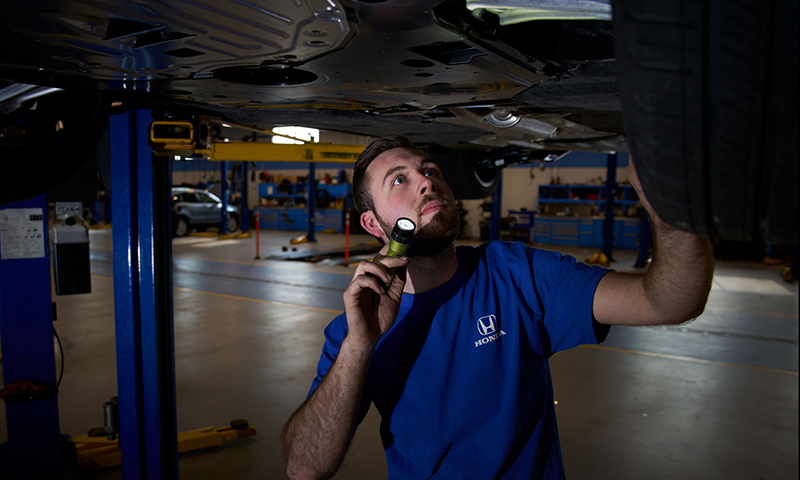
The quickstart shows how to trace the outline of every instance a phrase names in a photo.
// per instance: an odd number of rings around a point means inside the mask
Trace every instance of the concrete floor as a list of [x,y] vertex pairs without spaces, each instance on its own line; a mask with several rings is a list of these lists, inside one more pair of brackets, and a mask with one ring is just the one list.
[[[798,475],[798,286],[781,281],[778,268],[744,262],[718,262],[707,312],[690,324],[670,328],[614,327],[604,345],[579,348],[557,354],[551,359],[563,455],[569,479],[796,479]],[[235,418],[246,418],[257,428],[259,435],[180,457],[181,479],[284,479],[278,436],[284,421],[306,396],[323,342],[322,328],[343,308],[341,295],[354,269],[332,264],[255,260],[255,239],[219,240],[213,237],[188,237],[174,240],[174,291],[178,428],[182,431],[209,426],[222,427]],[[102,424],[102,404],[116,392],[111,230],[92,230],[93,294],[58,298],[58,327],[67,361],[59,399],[61,432],[77,435]],[[379,479],[388,476],[377,429],[380,418],[373,409],[359,429],[337,479]],[[279,253],[298,232],[265,231],[261,237],[262,256]],[[343,235],[319,235],[318,243],[297,245],[300,250],[323,250],[344,245]],[[623,270],[634,263],[635,252],[617,251],[615,268]],[[593,252],[572,246],[558,249],[584,260]],[[95,473],[97,479],[121,479],[119,467]],[[4,415],[0,420],[0,443],[6,440]],[[352,244],[367,243],[372,237],[355,235]]]

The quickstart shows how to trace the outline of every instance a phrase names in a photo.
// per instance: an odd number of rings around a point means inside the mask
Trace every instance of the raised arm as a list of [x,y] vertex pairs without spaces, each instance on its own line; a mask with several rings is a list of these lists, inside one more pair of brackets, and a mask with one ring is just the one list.
[[658,217],[645,197],[631,157],[629,157],[628,174],[631,183],[651,218],[653,230],[654,251],[651,263],[645,274],[610,272],[603,277],[598,285],[593,302],[593,312],[596,320],[603,324],[637,325],[678,324],[699,316],[704,310],[711,286],[714,263],[711,244],[707,238],[674,229],[665,223]]
[[387,258],[380,255],[372,262],[361,262],[357,268],[352,281],[344,294],[345,311],[348,325],[348,333],[333,364],[313,394],[294,412],[285,425],[282,437],[287,464],[286,474],[293,480],[330,478],[341,464],[355,431],[364,384],[373,352],[381,336],[389,330],[396,319],[405,282],[405,276],[401,271],[396,275],[390,288],[384,293],[383,284],[391,280],[385,268],[400,267],[407,265],[407,259],[399,257]]

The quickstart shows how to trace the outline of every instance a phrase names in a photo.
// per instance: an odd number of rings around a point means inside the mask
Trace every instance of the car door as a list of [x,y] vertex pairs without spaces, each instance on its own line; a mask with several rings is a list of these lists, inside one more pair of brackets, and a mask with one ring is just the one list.
[[219,225],[221,220],[221,207],[222,209],[221,201],[216,197],[206,192],[196,192],[199,203],[199,208],[202,212],[201,222],[204,224],[215,225]]
[[184,216],[189,220],[190,224],[203,223],[199,220],[199,216],[202,215],[201,211],[201,206],[198,201],[197,195],[193,192],[189,191],[184,191],[176,194],[174,198],[176,199],[177,205],[176,213]]

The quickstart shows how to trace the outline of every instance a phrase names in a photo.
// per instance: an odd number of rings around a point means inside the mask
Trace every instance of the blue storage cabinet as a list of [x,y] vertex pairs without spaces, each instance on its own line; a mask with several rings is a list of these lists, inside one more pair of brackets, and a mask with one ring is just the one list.
[[578,246],[587,247],[593,247],[602,246],[602,221],[598,221],[598,219],[592,217],[592,218],[578,218],[579,226],[579,231]]
[[509,215],[514,221],[511,230],[513,240],[517,240],[529,242],[532,241],[532,231],[534,212],[530,211],[509,211]]
[[[293,199],[301,198],[305,199],[307,195],[308,183],[292,183],[288,184],[289,192],[278,192],[279,184],[273,183],[261,183],[259,186],[259,197],[266,198]],[[323,183],[317,183],[317,192],[326,191],[330,198],[345,198],[352,193],[352,184],[343,184],[331,185]]]
[[638,234],[639,220],[626,218],[624,219],[615,219],[615,234],[614,247],[620,249],[638,249]]
[[[260,223],[259,227],[267,229],[275,229],[295,231],[308,231],[308,220],[309,212],[307,208],[262,207],[259,207]],[[327,229],[332,229],[339,233],[343,233],[343,211],[334,209],[326,209],[315,211],[315,231],[323,231]]]
[[533,232],[534,230],[534,242],[543,243],[551,243],[550,221],[545,219],[545,217],[537,216],[535,218]]
[[[568,245],[573,245],[590,248],[600,248],[603,244],[602,227],[604,221],[602,217],[572,217],[544,216],[536,215],[534,223],[534,242],[547,244]],[[624,218],[616,218],[615,223],[615,230],[614,249],[638,249],[638,219]]]
[[[260,228],[299,231],[308,231],[308,220],[309,212],[308,208],[288,207],[259,207],[260,221]],[[289,191],[278,193],[278,183],[260,183],[259,188],[259,197],[263,198],[297,200],[302,199],[302,203],[306,202],[308,183],[288,183]],[[341,234],[344,230],[343,211],[338,209],[327,208],[315,210],[315,231],[334,230]],[[324,190],[330,198],[347,198],[352,192],[352,184],[329,185],[324,183],[317,183],[317,195]]]
[[[544,215],[536,215],[534,223],[534,241],[540,243],[574,245],[590,248],[599,248],[603,246],[603,218],[599,216],[583,217]],[[605,186],[589,185],[541,185],[539,189],[539,205],[548,204],[564,204],[569,205],[594,204],[596,212],[602,212],[605,207]],[[623,249],[638,249],[638,219],[625,217],[615,218],[615,229],[614,248]],[[638,199],[631,185],[622,185],[617,188],[617,195],[614,202],[625,210],[636,205]]]
[[561,244],[576,245],[578,244],[579,231],[579,223],[577,219],[557,217],[551,217],[551,243]]

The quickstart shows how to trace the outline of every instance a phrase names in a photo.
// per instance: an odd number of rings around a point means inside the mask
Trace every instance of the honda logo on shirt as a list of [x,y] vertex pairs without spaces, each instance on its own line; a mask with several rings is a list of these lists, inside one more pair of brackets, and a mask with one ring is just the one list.
[[495,333],[497,329],[496,324],[496,315],[489,315],[479,318],[477,322],[477,327],[481,335],[486,336]]

